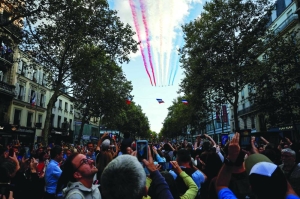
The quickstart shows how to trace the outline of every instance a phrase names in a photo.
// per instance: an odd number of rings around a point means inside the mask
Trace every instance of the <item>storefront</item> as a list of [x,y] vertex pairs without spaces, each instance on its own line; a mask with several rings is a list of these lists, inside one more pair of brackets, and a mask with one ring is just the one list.
[[17,140],[21,143],[27,145],[32,144],[34,140],[34,128],[24,127],[20,127],[15,125],[7,124],[0,124],[0,144],[4,146],[12,144]]

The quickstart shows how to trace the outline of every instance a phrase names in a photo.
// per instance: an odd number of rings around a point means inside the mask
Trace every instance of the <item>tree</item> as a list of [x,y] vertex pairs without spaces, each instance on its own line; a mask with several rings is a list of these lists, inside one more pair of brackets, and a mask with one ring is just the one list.
[[59,95],[61,94],[60,89],[64,86],[68,85],[72,87],[70,79],[72,72],[72,67],[76,66],[75,59],[79,51],[85,45],[94,45],[105,51],[108,56],[113,60],[121,63],[129,61],[129,53],[137,51],[137,43],[132,39],[133,33],[129,24],[125,26],[116,15],[116,11],[110,10],[106,0],[98,0],[92,1],[86,0],[76,1],[69,0],[65,1],[55,1],[56,3],[47,6],[47,12],[42,13],[37,17],[32,16],[26,17],[25,23],[23,43],[22,49],[31,53],[38,63],[40,63],[48,74],[47,79],[50,87],[54,92],[48,103],[44,129],[45,134],[44,141],[48,143],[49,125],[52,108]]
[[[106,124],[113,125],[120,131],[126,133],[124,132],[129,132],[133,137],[137,136],[145,138],[149,136],[150,125],[147,116],[144,114],[140,105],[136,105],[132,100],[131,104],[127,105],[119,114],[114,115],[114,119],[110,121],[110,118],[104,118],[103,122]],[[124,103],[125,105],[125,101],[124,99]]]
[[264,67],[259,68],[255,79],[252,86],[256,90],[252,94],[251,98],[255,104],[257,109],[264,115],[267,121],[268,125],[275,126],[286,124],[293,124],[295,128],[295,121],[300,115],[300,92],[299,88],[300,80],[300,62],[299,58],[300,50],[300,43],[299,34],[297,38],[298,28],[283,36],[271,35],[265,40],[268,41],[266,50],[262,56],[262,63]]
[[[260,38],[264,35],[268,19],[266,15],[269,10],[269,4],[268,0],[251,1],[229,0],[222,1],[218,0],[214,0],[205,4],[203,13],[198,19],[183,26],[183,30],[185,35],[185,44],[181,52],[181,58],[182,66],[186,74],[183,90],[187,87],[191,89],[190,93],[197,93],[196,89],[200,87],[204,88],[206,92],[216,95],[219,100],[224,100],[232,105],[235,124],[235,130],[239,129],[238,122],[238,113],[237,115],[239,93],[248,83],[253,70],[259,63],[257,57],[261,54],[263,43]],[[197,85],[194,90],[190,85]]]
[[75,58],[74,62],[76,64],[73,68],[72,75],[73,95],[75,103],[75,108],[81,112],[81,127],[79,133],[78,138],[82,137],[84,124],[90,121],[91,117],[101,118],[106,117],[113,119],[122,109],[126,105],[124,102],[127,95],[128,97],[132,89],[131,82],[127,81],[121,69],[110,57],[106,55],[106,52],[99,48],[94,46],[84,46],[79,52]]

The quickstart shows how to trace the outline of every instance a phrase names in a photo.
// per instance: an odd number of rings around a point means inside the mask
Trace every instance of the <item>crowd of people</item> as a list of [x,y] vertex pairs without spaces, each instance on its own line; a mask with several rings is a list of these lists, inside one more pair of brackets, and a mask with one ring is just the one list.
[[2,146],[0,161],[0,199],[19,199],[23,198],[42,199],[102,199],[173,199],[236,199],[261,199],[265,198],[288,199],[299,199],[300,191],[300,166],[299,161],[300,155],[299,146],[288,138],[284,138],[277,146],[261,136],[262,143],[258,143],[256,138],[252,136],[249,148],[240,147],[240,134],[236,133],[226,144],[217,143],[208,135],[198,136],[194,144],[185,140],[181,142],[171,142],[166,139],[161,142],[147,142],[147,159],[138,159],[137,141],[133,140],[127,133],[121,143],[117,142],[106,133],[99,139],[98,144],[88,143],[84,146],[71,144],[56,145],[52,143],[47,146],[23,146],[17,142],[12,145]]

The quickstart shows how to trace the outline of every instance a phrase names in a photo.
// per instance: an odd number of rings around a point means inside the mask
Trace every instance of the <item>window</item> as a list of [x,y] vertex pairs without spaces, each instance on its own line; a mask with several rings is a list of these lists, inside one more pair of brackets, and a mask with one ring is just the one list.
[[43,94],[41,94],[40,105],[41,107],[45,107],[45,95]]
[[68,104],[69,103],[65,102],[65,111],[68,111]]
[[245,108],[245,104],[243,102],[242,107],[243,111]]
[[244,129],[247,129],[247,120],[245,119],[243,119],[244,125]]
[[61,116],[58,116],[57,127],[58,128],[60,128],[61,124]]
[[29,88],[28,99],[29,104],[30,103],[34,103],[35,101],[35,104],[37,100],[36,96],[36,94],[35,90],[30,90]]
[[37,77],[37,71],[33,71],[33,81],[37,83],[38,82]]
[[21,110],[15,109],[14,116],[14,123],[12,124],[16,125],[20,125]]
[[251,117],[251,126],[253,130],[255,127],[255,118],[253,117]]
[[62,100],[59,100],[59,109],[63,110],[62,109]]
[[17,99],[20,100],[24,101],[25,97],[25,90],[24,86],[20,85],[19,87],[19,91]]
[[43,117],[40,113],[38,116],[38,123],[42,123],[42,117]]
[[241,92],[241,96],[243,100],[244,98],[244,88]]
[[32,112],[28,112],[27,119],[27,125],[26,126],[28,127],[32,127],[32,123],[33,113]]
[[73,110],[73,105],[70,105],[70,111],[72,114]]
[[71,131],[72,129],[72,119],[70,119],[69,122],[69,127]]
[[51,127],[54,127],[54,119],[55,115],[53,113],[51,116]]

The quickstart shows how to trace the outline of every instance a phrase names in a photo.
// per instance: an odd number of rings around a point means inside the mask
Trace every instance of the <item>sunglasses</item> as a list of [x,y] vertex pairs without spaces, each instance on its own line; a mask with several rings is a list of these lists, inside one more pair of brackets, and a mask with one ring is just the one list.
[[78,172],[78,170],[82,165],[87,164],[91,164],[89,163],[93,162],[93,160],[88,158],[85,158],[80,161],[80,165],[74,170],[74,174],[77,170]]

